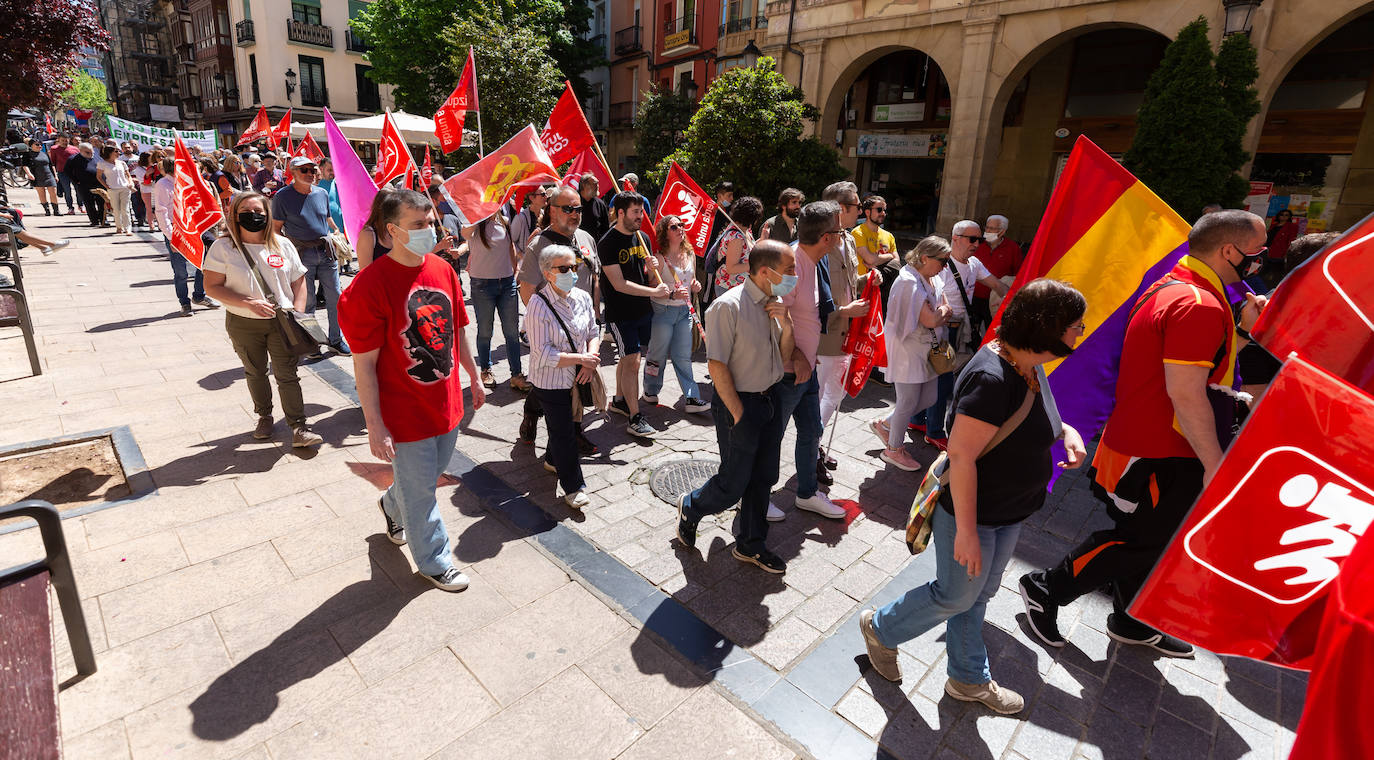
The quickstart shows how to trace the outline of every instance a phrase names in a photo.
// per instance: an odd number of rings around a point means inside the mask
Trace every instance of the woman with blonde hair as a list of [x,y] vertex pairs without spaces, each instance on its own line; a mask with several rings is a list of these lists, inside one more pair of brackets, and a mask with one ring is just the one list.
[[685,225],[679,217],[666,214],[656,225],[656,249],[658,253],[658,275],[672,290],[667,298],[651,298],[652,315],[651,337],[646,352],[643,386],[643,399],[656,405],[664,380],[665,363],[671,360],[684,401],[684,410],[690,413],[709,412],[711,403],[702,400],[692,372],[693,322],[690,305],[692,296],[702,288],[695,275],[696,257],[686,235]]
[[243,365],[258,421],[252,436],[257,439],[270,439],[274,423],[272,393],[267,377],[269,368],[276,382],[287,422],[293,430],[292,447],[316,447],[323,439],[308,429],[300,384],[297,374],[297,357],[288,350],[277,325],[276,311],[280,309],[304,313],[307,301],[304,267],[292,242],[272,232],[272,207],[263,194],[247,190],[234,196],[225,219],[227,235],[218,239],[205,254],[203,263],[205,290],[226,307],[226,330]]

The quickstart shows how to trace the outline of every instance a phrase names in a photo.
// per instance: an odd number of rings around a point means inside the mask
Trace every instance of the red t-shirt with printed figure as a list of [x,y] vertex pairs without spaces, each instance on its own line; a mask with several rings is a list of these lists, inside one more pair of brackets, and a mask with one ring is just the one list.
[[339,298],[338,310],[340,326],[354,353],[379,350],[377,372],[382,418],[395,442],[411,442],[442,435],[457,426],[464,413],[459,345],[460,331],[468,322],[458,277],[450,265],[437,256],[428,254],[419,267],[404,266],[392,257],[380,257],[361,271]]
[[[981,241],[972,255],[980,260],[993,276],[999,279],[1008,275],[1015,276],[1025,257],[1018,243],[1012,240],[1004,238],[995,249],[985,240]],[[987,299],[992,291],[980,283],[975,285],[973,297]]]
[[[1127,326],[1116,388],[1116,404],[1106,424],[1101,447],[1124,457],[1160,458],[1197,456],[1182,434],[1165,384],[1165,364],[1183,364],[1210,367],[1208,383],[1230,387],[1235,376],[1234,320],[1220,278],[1204,262],[1185,256],[1172,271],[1145,291],[1147,296]],[[1177,284],[1158,287],[1168,280]]]

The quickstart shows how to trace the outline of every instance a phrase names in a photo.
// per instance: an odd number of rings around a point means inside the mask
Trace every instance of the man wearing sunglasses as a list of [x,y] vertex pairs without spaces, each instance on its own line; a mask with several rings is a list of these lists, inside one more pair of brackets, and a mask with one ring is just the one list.
[[[319,167],[311,158],[298,156],[291,159],[289,167],[292,182],[271,197],[274,232],[288,238],[295,246],[306,269],[306,288],[308,293],[315,294],[317,280],[323,285],[328,319],[328,339],[331,348],[340,355],[349,356],[351,352],[340,330],[337,313],[337,305],[341,291],[337,261],[325,237],[337,229],[329,214],[329,192],[315,185]],[[308,314],[315,311],[315,298],[308,298]]]

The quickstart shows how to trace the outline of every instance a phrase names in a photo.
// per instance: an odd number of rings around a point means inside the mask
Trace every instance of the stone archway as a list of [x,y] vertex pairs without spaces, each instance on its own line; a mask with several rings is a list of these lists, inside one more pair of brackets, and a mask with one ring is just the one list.
[[948,82],[952,94],[957,90],[957,36],[951,36],[949,27],[936,27],[914,33],[910,30],[871,33],[854,37],[838,38],[827,42],[823,53],[826,61],[848,61],[841,67],[826,67],[821,70],[818,92],[826,94],[823,101],[816,103],[822,115],[817,127],[819,136],[824,140],[828,129],[833,130],[840,121],[846,95],[860,75],[876,62],[893,53],[912,51],[927,54],[939,68]]

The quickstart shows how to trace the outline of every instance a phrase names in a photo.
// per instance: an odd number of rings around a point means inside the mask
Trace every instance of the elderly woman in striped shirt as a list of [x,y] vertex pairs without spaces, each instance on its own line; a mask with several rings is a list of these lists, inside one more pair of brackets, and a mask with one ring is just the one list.
[[597,348],[600,336],[590,295],[576,286],[578,264],[573,249],[562,245],[549,245],[539,252],[539,264],[545,283],[529,301],[524,322],[530,349],[530,381],[546,416],[549,432],[544,468],[557,474],[569,507],[580,510],[589,504],[579,460],[573,413],[572,390],[575,383],[589,382],[601,361]]

